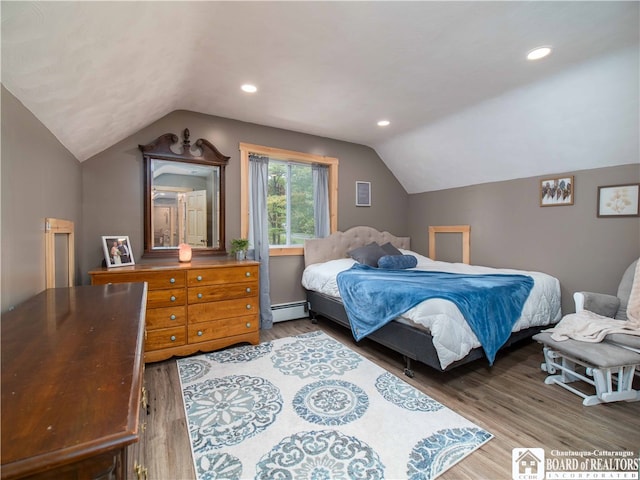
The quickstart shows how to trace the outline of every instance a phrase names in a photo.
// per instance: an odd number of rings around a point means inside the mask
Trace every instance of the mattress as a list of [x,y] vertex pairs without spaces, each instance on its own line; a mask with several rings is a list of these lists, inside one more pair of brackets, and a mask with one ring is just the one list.
[[[418,260],[416,268],[420,270],[472,274],[518,274],[530,276],[534,281],[534,285],[529,296],[524,305],[522,314],[511,330],[514,332],[531,327],[544,326],[558,322],[561,317],[561,298],[559,281],[550,275],[540,272],[509,269],[501,269],[457,263],[434,261],[415,252],[401,249],[401,253],[414,255]],[[473,349],[482,346],[459,310],[453,302],[443,299],[428,299],[404,313],[399,320],[411,322],[429,330],[433,338],[433,345],[437,352],[442,370],[454,362],[463,358]],[[322,263],[318,263],[307,266],[303,272],[302,283],[304,288],[336,298],[340,297],[336,277],[341,271],[349,269],[356,261],[350,258],[342,258]]]

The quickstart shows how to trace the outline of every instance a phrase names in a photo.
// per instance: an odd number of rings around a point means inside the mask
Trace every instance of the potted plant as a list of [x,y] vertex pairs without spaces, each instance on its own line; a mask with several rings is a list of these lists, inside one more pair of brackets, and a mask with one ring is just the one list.
[[249,244],[248,239],[241,238],[237,239],[231,239],[231,248],[230,253],[235,256],[237,260],[244,260],[246,257],[246,252],[248,248]]

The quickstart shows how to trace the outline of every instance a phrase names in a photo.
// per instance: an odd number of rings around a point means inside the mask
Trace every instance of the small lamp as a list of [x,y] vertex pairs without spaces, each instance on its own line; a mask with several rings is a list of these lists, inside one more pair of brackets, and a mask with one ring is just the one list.
[[179,261],[182,262],[190,262],[192,258],[192,250],[191,248],[188,244],[182,243],[179,246]]

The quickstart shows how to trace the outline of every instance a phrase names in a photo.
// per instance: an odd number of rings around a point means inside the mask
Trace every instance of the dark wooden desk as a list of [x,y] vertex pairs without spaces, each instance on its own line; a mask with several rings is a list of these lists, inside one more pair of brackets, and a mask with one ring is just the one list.
[[1,318],[1,446],[1,479],[9,479],[26,477],[44,479],[126,478],[126,447],[138,440],[138,424],[143,376],[144,315],[146,303],[146,283],[48,289],[5,314]]

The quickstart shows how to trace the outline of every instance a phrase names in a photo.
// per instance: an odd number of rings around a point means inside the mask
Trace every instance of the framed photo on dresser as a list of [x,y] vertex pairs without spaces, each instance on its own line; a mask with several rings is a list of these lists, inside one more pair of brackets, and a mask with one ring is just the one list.
[[125,235],[111,235],[109,236],[102,236],[102,245],[106,266],[109,268],[131,265],[135,264],[129,237]]

